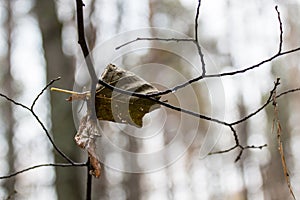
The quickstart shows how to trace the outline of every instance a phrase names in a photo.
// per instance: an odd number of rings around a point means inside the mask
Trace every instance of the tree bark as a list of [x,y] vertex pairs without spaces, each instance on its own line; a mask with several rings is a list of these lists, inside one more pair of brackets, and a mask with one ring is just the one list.
[[[47,81],[57,77],[61,77],[61,81],[58,83],[60,87],[71,89],[74,83],[74,67],[71,58],[65,56],[62,50],[62,39],[61,37],[62,25],[57,18],[55,5],[54,1],[36,1],[35,9],[42,34],[43,47],[46,64]],[[71,104],[69,104],[65,101],[65,97],[60,94],[50,93],[51,111],[52,131],[55,142],[61,149],[65,153],[73,160],[79,160],[79,148],[76,146],[73,138],[76,131],[73,121],[72,109]],[[74,168],[62,169],[64,168],[56,168],[56,188],[59,199],[82,199],[84,194],[83,188],[86,179],[78,173],[84,175],[84,169],[81,173],[80,169]],[[66,162],[62,157],[55,153],[55,162]]]
[[[13,26],[13,21],[12,8],[11,1],[6,1],[7,13],[7,17],[5,27],[7,38],[7,54],[5,58],[3,68],[3,77],[1,77],[1,84],[5,87],[6,93],[10,98],[14,98],[15,93],[14,90],[14,79],[11,72],[11,55],[12,39],[11,41]],[[4,118],[6,126],[5,129],[7,141],[8,146],[7,159],[9,170],[9,172],[14,172],[14,167],[15,159],[13,141],[15,120],[13,114],[13,110],[11,102],[5,101],[2,109],[5,114],[5,118]],[[8,195],[13,194],[15,187],[15,178],[9,178],[11,179],[6,179],[4,183],[4,187]]]

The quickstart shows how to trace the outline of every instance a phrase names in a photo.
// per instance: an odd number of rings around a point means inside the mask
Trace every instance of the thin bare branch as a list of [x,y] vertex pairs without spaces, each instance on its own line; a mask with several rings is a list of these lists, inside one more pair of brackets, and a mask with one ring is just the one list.
[[85,59],[89,73],[93,83],[96,82],[97,82],[98,79],[91,59],[90,54],[85,38],[85,33],[83,15],[83,8],[84,4],[82,0],[76,0],[77,21],[78,41]]
[[212,152],[211,152],[207,155],[221,154],[230,152],[235,149],[237,148],[241,149],[239,151],[239,153],[236,158],[234,162],[236,162],[240,160],[244,150],[249,149],[261,149],[268,146],[266,145],[268,144],[265,144],[257,146],[253,145],[243,146],[239,144],[234,145],[233,147],[223,150]]
[[19,106],[25,109],[30,111],[30,108],[21,103],[18,102],[5,95],[1,93],[0,92],[0,97],[4,98],[8,101],[16,105],[17,106]]
[[239,161],[241,158],[244,151],[244,148],[240,148],[242,147],[240,146],[239,145],[240,149],[239,153],[234,161],[235,163]]
[[[90,110],[91,116],[94,120],[97,120],[95,108],[95,101],[96,87],[98,80],[93,64],[87,44],[85,38],[84,22],[83,13],[83,8],[84,4],[83,4],[82,0],[76,0],[77,23],[78,38],[79,38],[78,42],[84,55],[86,64],[88,69],[91,80],[91,88],[90,92],[91,94],[91,98],[87,101],[88,107],[89,112]],[[86,200],[88,200],[92,199],[91,195],[92,191],[91,192],[92,185],[92,181],[88,181],[87,184],[86,188],[87,188]],[[91,178],[89,174],[87,179],[92,179],[92,176]],[[89,171],[90,166],[86,165],[86,166]],[[89,162],[89,157],[87,162],[88,164]],[[100,82],[104,82],[100,80],[99,80]]]
[[[247,120],[255,115],[261,111],[272,102],[273,102],[273,96],[276,90],[280,83],[279,82],[280,79],[278,78],[274,83],[274,87],[270,92],[270,94],[268,98],[264,104],[256,110],[246,116],[241,119],[234,122],[230,123],[232,125],[236,125],[241,123]],[[276,94],[276,99],[277,99],[285,95],[292,93],[299,92],[300,90],[300,88],[294,88],[281,93],[277,95]]]
[[278,150],[281,158],[281,162],[284,174],[285,179],[291,195],[292,195],[293,199],[297,199],[296,198],[293,191],[290,179],[289,171],[286,162],[284,152],[282,139],[281,135],[282,131],[281,126],[279,119],[279,115],[278,106],[276,98],[276,89],[272,96],[273,100],[274,114],[273,124],[272,129],[272,133],[275,129],[276,131],[278,147]]
[[87,168],[87,182],[86,186],[87,184],[86,191],[86,198],[87,200],[93,198],[91,197],[92,191],[92,174],[90,172],[92,169],[92,167],[90,163],[90,157],[88,157],[88,160],[86,164]]
[[233,76],[239,74],[241,74],[259,67],[274,60],[275,59],[282,56],[300,51],[300,47],[286,51],[282,52],[278,54],[278,53],[256,64],[249,67],[244,68],[244,69],[221,73],[213,74],[208,74],[204,76],[202,76],[202,75],[189,80],[170,89],[166,89],[166,90],[148,95],[146,95],[152,97],[165,95],[171,93],[173,93],[189,85],[199,81],[200,80],[207,78],[217,78],[227,76]]
[[271,102],[274,94],[277,88],[280,84],[280,78],[277,78],[275,82],[274,81],[274,86],[272,90],[271,89],[270,94],[266,102],[259,108],[255,111],[246,116],[241,119],[231,123],[231,125],[236,125],[241,123],[247,120],[261,111]]
[[228,149],[218,151],[212,152],[211,152],[207,155],[221,154],[230,152],[235,149],[239,147],[240,146],[236,145]]
[[195,40],[191,38],[166,38],[150,37],[139,37],[135,39],[127,42],[121,45],[116,47],[115,50],[118,50],[130,44],[134,43],[138,41],[161,41],[168,42],[172,41],[179,42],[190,42]]
[[294,88],[296,89],[291,89],[281,93],[276,96],[276,100],[277,99],[287,94],[288,94],[300,91],[300,88]]
[[9,101],[10,102],[25,109],[29,111],[36,120],[39,123],[47,137],[50,142],[55,150],[66,160],[70,163],[74,165],[74,161],[73,161],[62,151],[60,149],[55,143],[46,127],[40,119],[33,109],[34,106],[36,102],[46,89],[58,79],[53,79],[55,80],[51,80],[42,90],[37,96],[34,100],[30,108],[27,106],[12,99],[5,95],[0,93],[0,97],[2,97]]
[[281,19],[279,9],[278,11],[278,6],[275,6],[275,9],[277,13],[279,24],[280,35],[279,38],[280,38],[279,45],[278,54],[280,54],[282,50],[283,40],[283,28]]
[[37,101],[43,93],[47,90],[50,85],[51,85],[56,81],[60,80],[60,77],[57,78],[52,80],[41,90],[41,91],[36,97],[33,102],[30,109],[31,110],[33,111],[33,109]]
[[16,176],[20,174],[28,171],[31,170],[42,167],[50,167],[48,166],[55,167],[81,167],[86,166],[86,163],[72,163],[74,164],[70,163],[49,163],[45,164],[41,164],[26,168],[22,170],[12,173],[8,175],[2,176],[0,176],[0,179],[6,179]]
[[[263,60],[256,64],[245,68],[244,69],[221,73],[214,74],[210,74],[206,75],[205,73],[200,76],[198,76],[188,81],[173,87],[172,89],[168,89],[160,92],[149,95],[148,96],[152,97],[164,95],[174,92],[187,86],[188,85],[203,79],[206,78],[216,78],[226,76],[231,76],[247,72],[248,71],[252,70],[272,61],[277,58],[287,54],[289,54],[300,51],[300,47],[299,47],[289,50],[282,52],[283,38],[283,32],[282,23],[280,15],[280,13],[278,10],[278,6],[275,7],[278,17],[280,31],[279,44],[279,49],[277,53],[270,57],[264,60]],[[200,45],[199,46],[198,37],[198,17],[199,17],[201,1],[199,0],[195,19],[195,39],[185,40],[186,41],[190,41],[195,43],[197,47],[199,55],[200,55],[202,67],[202,72],[205,72],[205,64]],[[167,41],[179,41],[183,40],[181,39],[170,38],[170,40],[167,39],[169,38],[161,38],[158,40]],[[150,40],[155,40],[155,38],[144,38],[145,39]],[[143,37],[139,39],[134,41],[144,40],[143,39]],[[133,41],[128,42],[128,43],[132,43]]]
[[195,24],[194,28],[195,36],[194,40],[197,42],[198,42],[198,26],[199,16],[200,12],[201,0],[198,0],[198,4],[197,6],[195,20],[194,24]]
[[243,147],[245,149],[261,149],[268,146],[266,145],[268,144],[264,144],[259,146],[251,145]]
[[194,41],[193,41],[196,46],[196,47],[198,51],[198,55],[199,53],[202,69],[202,75],[200,76],[205,76],[206,72],[205,62],[204,59],[204,55],[202,51],[201,47],[199,43],[198,26],[199,20],[200,8],[201,4],[201,0],[198,0],[197,11],[196,9],[195,23],[194,28],[195,36]]

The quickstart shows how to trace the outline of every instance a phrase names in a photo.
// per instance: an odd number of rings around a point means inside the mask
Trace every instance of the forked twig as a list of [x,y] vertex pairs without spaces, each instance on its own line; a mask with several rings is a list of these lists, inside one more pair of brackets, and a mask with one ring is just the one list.
[[16,101],[1,93],[0,92],[0,97],[4,98],[10,102],[27,110],[32,114],[35,119],[39,124],[42,128],[48,139],[52,145],[55,150],[67,161],[72,164],[74,164],[74,161],[73,161],[62,151],[60,149],[55,143],[46,127],[35,112],[34,109],[34,107],[36,103],[40,97],[47,89],[50,86],[56,81],[60,79],[61,78],[57,78],[52,80],[41,90],[41,91],[33,101],[30,107],[27,106],[21,103],[17,102]]

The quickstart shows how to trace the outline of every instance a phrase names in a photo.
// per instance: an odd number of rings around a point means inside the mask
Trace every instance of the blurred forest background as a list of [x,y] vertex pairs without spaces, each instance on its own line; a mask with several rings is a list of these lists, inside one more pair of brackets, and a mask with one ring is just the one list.
[[[277,145],[276,135],[271,133],[273,114],[271,106],[238,127],[241,143],[252,145],[269,144],[265,149],[245,151],[239,162],[234,163],[237,151],[199,158],[199,149],[210,123],[201,120],[194,142],[181,158],[168,167],[149,173],[134,174],[122,172],[103,166],[103,175],[93,182],[93,199],[135,200],[170,199],[195,199],[208,200],[227,199],[234,200],[251,199],[260,200],[291,199],[284,177]],[[74,76],[82,56],[77,42],[75,0],[36,1],[32,0],[0,0],[0,92],[28,106],[49,80],[60,76],[59,87],[73,89]],[[199,30],[200,43],[205,50],[205,58],[213,61],[219,72],[232,71],[255,64],[277,52],[279,37],[279,29],[275,5],[279,6],[284,28],[284,50],[300,46],[300,1],[295,0],[277,1],[268,0],[256,1],[234,0],[203,0],[200,13]],[[187,0],[86,0],[84,10],[87,39],[91,50],[95,46],[119,33],[145,27],[158,27],[172,29],[192,37],[194,36],[194,23],[197,1]],[[28,113],[1,98],[0,133],[0,176],[41,163],[64,162],[53,149],[40,127]],[[225,121],[236,120],[262,105],[277,77],[281,77],[280,91],[300,86],[300,57],[298,52],[280,58],[244,74],[222,78],[225,98],[220,100],[225,104]],[[4,199],[11,195],[16,199],[85,199],[86,172],[85,168],[56,168],[46,167],[32,170],[9,179],[0,180],[0,199]],[[50,129],[56,144],[74,160],[85,163],[86,155],[76,145],[73,139],[76,129],[73,121],[72,106],[64,101],[65,95],[47,92],[37,104],[36,111],[46,126]],[[278,100],[280,120],[282,125],[283,143],[291,180],[296,197],[300,197],[300,132],[300,94],[294,93]],[[133,62],[123,58],[123,66],[133,66],[143,63],[162,63],[169,66],[175,66],[178,61],[170,59],[161,53],[150,52]],[[208,94],[202,82],[193,85],[196,92],[198,105],[203,113],[209,113],[210,108]],[[226,130],[216,142],[215,151],[233,146],[234,142],[230,131]],[[180,113],[168,111],[171,116],[167,121],[163,131],[166,135],[160,138],[162,144],[171,139],[167,137]],[[125,143],[132,152],[138,152],[142,145],[128,138]],[[178,67],[175,69],[193,77],[197,76],[192,69]],[[198,54],[191,50],[190,56],[198,59]],[[186,123],[185,129],[189,129],[190,124]],[[173,48],[180,48],[179,42]],[[161,72],[152,73],[154,77]],[[116,137],[122,133],[114,133]]]

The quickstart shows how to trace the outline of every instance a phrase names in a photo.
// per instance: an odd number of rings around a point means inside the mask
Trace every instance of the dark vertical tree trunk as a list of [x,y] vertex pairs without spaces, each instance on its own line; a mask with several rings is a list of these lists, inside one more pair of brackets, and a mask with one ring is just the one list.
[[[239,140],[242,145],[243,145],[247,144],[247,140],[249,136],[248,126],[248,122],[246,121],[240,125],[238,131],[240,133],[239,136]],[[240,169],[241,167],[242,177],[244,177],[246,176],[242,174],[249,173],[243,169],[245,169],[245,158],[247,158],[249,156],[248,151],[244,151],[242,157],[240,158],[239,165]],[[241,98],[239,105],[239,113],[241,118],[244,116],[246,116],[247,112],[243,98],[241,96],[240,100]],[[248,193],[249,193],[248,189],[246,185],[245,178],[243,178],[244,186],[243,191],[241,191],[240,190],[242,199],[247,199]]]
[[[7,53],[6,60],[4,60],[3,72],[2,83],[1,83],[4,87],[8,96],[12,98],[14,97],[14,80],[11,73],[11,53],[12,39],[11,41],[13,26],[13,21],[12,8],[11,1],[6,1],[7,11],[7,18],[5,26],[6,26],[7,44]],[[15,121],[13,114],[13,110],[11,102],[6,101],[4,104],[3,109],[4,109],[3,113],[5,113],[5,118],[4,118],[6,126],[6,135],[8,147],[7,158],[9,170],[9,172],[13,172],[14,170],[14,165],[15,159],[13,141],[14,132],[13,132]],[[15,189],[15,178],[9,178],[11,179],[6,179],[4,183],[4,186],[7,191],[8,195],[12,194]]]
[[[35,11],[37,15],[43,39],[43,46],[47,68],[46,67],[48,81],[52,79],[60,76],[61,80],[58,85],[63,88],[72,89],[74,82],[74,67],[71,61],[73,61],[64,55],[62,49],[62,40],[61,35],[62,25],[57,18],[54,1],[36,1]],[[71,104],[67,103],[64,96],[60,94],[51,93],[51,109],[52,131],[55,142],[66,154],[74,160],[79,160],[79,148],[75,145],[73,137],[76,132],[73,121]],[[56,168],[56,187],[59,199],[82,199],[84,195],[83,187],[84,189],[85,177],[78,175],[86,175],[82,170],[74,168],[62,169],[64,168]],[[55,153],[55,162],[67,162],[57,155]]]

